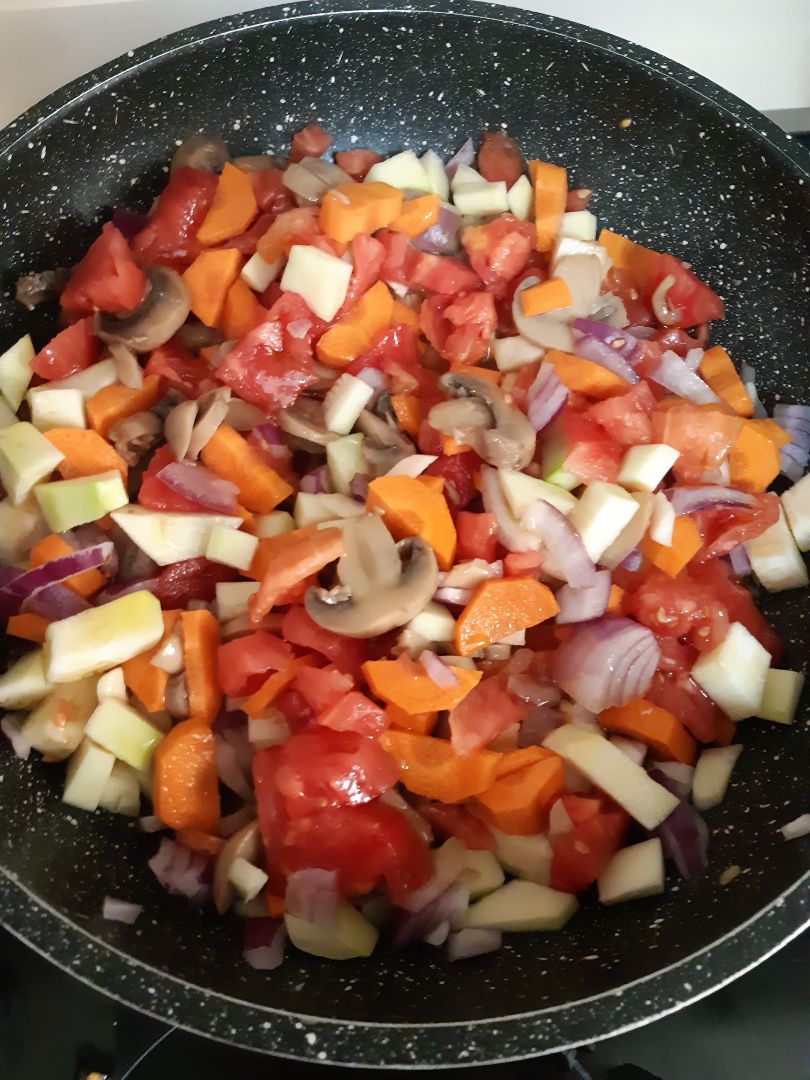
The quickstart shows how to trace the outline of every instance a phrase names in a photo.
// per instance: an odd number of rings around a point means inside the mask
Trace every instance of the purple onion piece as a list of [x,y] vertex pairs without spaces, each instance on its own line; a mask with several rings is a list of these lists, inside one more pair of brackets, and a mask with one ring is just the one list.
[[565,581],[574,588],[585,588],[593,584],[597,573],[594,563],[588,554],[581,536],[561,512],[543,500],[536,500],[526,510],[520,524],[540,539],[546,552],[549,572]]
[[461,222],[461,218],[457,211],[443,205],[439,212],[439,217],[436,222],[421,234],[412,239],[411,243],[413,247],[420,251],[438,255],[451,253],[458,247],[458,235]]
[[609,570],[596,571],[592,584],[583,588],[576,588],[565,584],[556,594],[556,599],[560,609],[556,617],[557,624],[561,625],[584,622],[593,619],[602,617],[607,609],[611,585],[611,574]]
[[683,485],[668,489],[665,493],[677,516],[694,513],[701,510],[739,506],[750,507],[754,505],[754,500],[751,495],[733,488],[717,485],[703,485],[695,486]]
[[553,676],[558,685],[575,701],[597,714],[612,706],[623,705],[634,698],[642,697],[648,688],[660,660],[660,650],[652,631],[626,618],[603,618],[575,626],[555,652],[553,660]]
[[198,504],[201,508],[223,514],[232,514],[236,509],[239,490],[237,485],[216,475],[204,465],[188,461],[173,461],[161,469],[157,474],[157,478],[177,494]]
[[147,215],[123,209],[115,209],[112,215],[112,223],[122,234],[127,241],[132,240],[146,225],[149,219]]
[[502,933],[497,930],[470,928],[465,928],[449,935],[447,947],[447,955],[450,962],[481,956],[498,950],[502,944]]
[[117,570],[117,558],[115,548],[110,541],[100,544],[52,560],[10,579],[0,587],[0,618],[7,618],[20,612],[27,602],[33,601],[37,593],[49,586],[58,584],[75,575],[89,569],[103,569],[112,576]]
[[475,148],[472,139],[468,138],[464,143],[448,161],[445,166],[445,171],[448,179],[452,180],[459,165],[464,165],[471,168],[475,159]]
[[715,404],[721,400],[698,375],[690,371],[683,360],[671,350],[666,350],[662,355],[660,361],[650,373],[649,378],[671,392],[695,404]]
[[469,891],[458,883],[454,883],[419,911],[403,913],[396,925],[393,934],[392,945],[395,950],[400,950],[423,940],[435,930],[442,923],[446,921],[451,925],[458,924],[469,904]]
[[316,494],[331,493],[332,489],[328,469],[326,465],[322,465],[306,474],[302,477],[299,485],[300,491],[309,494]]
[[682,877],[688,881],[693,881],[700,877],[709,862],[707,856],[709,835],[705,822],[692,805],[682,797],[680,785],[674,780],[659,769],[653,768],[649,773],[651,778],[681,799],[680,803],[652,834],[660,838],[665,857],[673,861]]
[[311,923],[325,924],[333,922],[337,914],[340,900],[336,871],[317,868],[306,868],[292,873],[288,876],[285,897],[285,908],[290,914]]
[[368,498],[369,486],[369,478],[367,474],[361,473],[356,473],[349,482],[349,490],[351,497],[364,505]]
[[736,576],[740,578],[749,576],[752,572],[752,566],[746,550],[742,543],[729,552],[729,560],[733,571]]
[[606,323],[591,319],[577,318],[572,321],[572,328],[579,335],[596,339],[609,348],[629,364],[633,365],[638,362],[641,357],[642,353],[638,338],[628,329],[618,329]]
[[619,353],[595,336],[588,335],[580,338],[575,345],[576,355],[595,363],[621,378],[631,385],[639,383],[639,377],[629,362]]
[[274,970],[283,962],[286,931],[282,920],[267,918],[248,918],[244,920],[243,941],[243,956],[246,962],[256,970]]

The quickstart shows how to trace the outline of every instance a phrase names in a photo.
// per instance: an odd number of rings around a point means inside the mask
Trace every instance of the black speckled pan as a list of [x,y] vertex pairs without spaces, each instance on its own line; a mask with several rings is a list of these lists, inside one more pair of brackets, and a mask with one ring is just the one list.
[[[71,262],[112,207],[147,208],[176,140],[195,128],[221,132],[243,153],[285,148],[290,132],[315,118],[334,134],[337,148],[372,146],[383,151],[430,146],[445,155],[483,128],[505,125],[531,155],[566,164],[576,185],[593,187],[599,221],[688,260],[728,301],[729,318],[716,334],[732,353],[757,365],[765,399],[808,400],[809,157],[764,118],[705,79],[642,49],[595,31],[512,8],[461,2],[380,3],[368,11],[360,0],[329,0],[277,8],[207,24],[145,47],[72,84],[28,112],[0,135],[2,230],[0,332],[5,347],[32,322],[10,299],[13,279],[21,272]],[[431,949],[337,965],[293,953],[275,974],[254,973],[241,962],[238,929],[163,893],[144,865],[157,845],[118,817],[67,812],[59,802],[60,770],[20,764],[0,747],[0,917],[11,930],[77,976],[143,1011],[218,1039],[286,1056],[355,1065],[438,1066],[515,1059],[597,1039],[677,1009],[733,979],[797,934],[810,920],[810,839],[785,844],[776,828],[810,807],[810,739],[804,715],[792,730],[750,721],[739,728],[744,751],[727,801],[708,815],[712,834],[710,871],[694,890],[674,881],[664,897],[609,909],[585,909],[562,934],[510,937],[499,954],[453,966]],[[791,642],[788,663],[802,666],[810,639],[805,594],[766,599],[765,610]],[[100,920],[104,893],[147,904],[134,929]],[[743,872],[724,888],[717,880],[733,864]],[[45,323],[33,327],[39,343],[49,334]]]

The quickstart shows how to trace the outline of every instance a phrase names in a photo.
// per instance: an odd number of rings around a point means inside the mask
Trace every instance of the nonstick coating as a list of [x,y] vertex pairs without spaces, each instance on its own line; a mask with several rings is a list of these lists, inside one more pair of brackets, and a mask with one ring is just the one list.
[[[717,86],[643,49],[569,23],[504,7],[463,3],[380,4],[370,11],[354,0],[277,8],[207,24],[145,47],[58,92],[15,122],[0,137],[3,290],[0,324],[4,347],[32,325],[38,345],[50,335],[48,316],[34,320],[11,300],[13,280],[19,273],[72,262],[114,206],[144,210],[163,181],[174,142],[197,128],[224,134],[238,152],[285,151],[290,133],[315,118],[334,135],[337,148],[372,147],[384,152],[430,146],[445,155],[483,128],[506,126],[530,155],[567,165],[573,185],[593,188],[600,222],[688,260],[726,299],[730,316],[715,334],[734,356],[755,363],[766,402],[808,400],[808,158],[787,136]],[[712,833],[710,870],[696,888],[672,880],[665,897],[603,910],[589,905],[562,934],[509,936],[499,954],[453,966],[428,946],[397,957],[383,953],[365,962],[328,963],[293,952],[274,974],[254,972],[241,962],[238,926],[166,895],[144,865],[157,845],[120,816],[69,811],[60,804],[61,769],[13,760],[5,744],[0,750],[0,915],[11,930],[84,980],[149,1013],[223,1040],[283,1055],[342,1063],[441,1066],[518,1058],[600,1038],[686,1004],[741,973],[800,931],[810,917],[810,839],[785,844],[777,827],[808,809],[809,739],[804,715],[792,730],[751,720],[739,728],[745,746],[728,799],[707,817]],[[791,643],[786,666],[803,664],[809,637],[805,593],[765,598],[762,605]],[[104,894],[144,903],[147,909],[134,928],[101,921]],[[725,888],[717,880],[733,864],[743,872]]]

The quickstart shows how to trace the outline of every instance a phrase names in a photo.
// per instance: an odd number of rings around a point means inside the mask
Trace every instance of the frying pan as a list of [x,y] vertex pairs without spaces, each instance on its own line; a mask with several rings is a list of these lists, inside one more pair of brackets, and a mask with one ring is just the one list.
[[[153,43],[78,80],[24,114],[0,135],[3,241],[0,322],[4,347],[32,325],[36,342],[46,341],[53,323],[15,307],[10,287],[18,274],[74,261],[113,206],[144,209],[165,179],[165,164],[177,140],[194,129],[220,132],[244,153],[285,148],[290,132],[316,118],[333,134],[338,148],[371,146],[384,152],[431,146],[445,155],[483,128],[506,125],[529,155],[566,164],[574,185],[594,188],[600,222],[687,259],[726,298],[730,316],[715,334],[734,356],[756,364],[765,401],[808,399],[807,242],[810,225],[810,158],[763,117],[700,76],[624,41],[562,21],[510,8],[448,0],[376,3],[369,11],[360,0],[325,0],[221,19]],[[70,811],[59,802],[61,771],[13,760],[6,745],[0,749],[0,914],[7,928],[65,969],[135,1008],[217,1039],[280,1055],[344,1064],[436,1067],[510,1060],[599,1039],[681,1007],[741,974],[796,935],[810,920],[810,839],[785,844],[776,828],[806,810],[810,746],[803,716],[792,729],[750,721],[739,729],[745,747],[727,801],[708,815],[712,835],[709,871],[697,886],[673,881],[663,897],[605,910],[589,904],[562,934],[508,936],[500,953],[453,966],[431,948],[339,965],[295,953],[273,974],[254,972],[241,962],[239,927],[165,894],[145,866],[156,842],[119,816]],[[810,640],[803,593],[762,598],[765,612],[789,640],[788,666],[801,664]],[[144,903],[146,910],[134,928],[101,921],[103,894]],[[742,872],[724,888],[717,879],[731,865]]]

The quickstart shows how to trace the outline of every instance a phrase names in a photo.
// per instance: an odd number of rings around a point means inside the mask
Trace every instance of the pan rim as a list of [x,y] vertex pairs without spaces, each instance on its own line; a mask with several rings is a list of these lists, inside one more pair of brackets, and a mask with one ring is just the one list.
[[[93,935],[36,896],[0,866],[0,923],[48,959],[107,995],[164,1022],[234,1045],[284,1057],[357,1067],[440,1068],[512,1061],[557,1051],[625,1032],[695,1002],[753,968],[810,925],[810,871],[744,922],[696,952],[619,988],[576,1001],[501,1017],[420,1025],[311,1017],[211,991],[150,966]],[[346,15],[422,13],[519,27],[576,42],[645,69],[702,100],[751,133],[784,161],[801,185],[810,177],[810,154],[762,114],[710,80],[658,54],[610,34],[558,18],[501,5],[457,0],[376,1],[367,7],[362,0],[303,0],[297,3],[212,20],[152,41],[66,84],[13,120],[0,134],[0,156],[5,157],[83,99],[92,98],[171,53],[194,47],[199,42],[274,26]],[[274,1023],[264,1029],[262,1046],[203,1027],[206,1015],[199,997],[226,1004],[245,1020],[252,1013],[256,1033],[268,1016]],[[478,1046],[465,1062],[457,1059],[465,1035],[492,1030],[492,1047]],[[131,971],[137,968],[165,986],[167,995],[132,990]],[[51,923],[57,917],[73,963],[59,958]],[[171,1021],[152,1007],[162,995],[177,1004]],[[572,1036],[543,1031],[543,1020],[559,1019]],[[524,1045],[521,1054],[499,1055],[494,1047],[505,1042]],[[364,1061],[353,1060],[359,1034],[367,1037]],[[175,987],[197,998],[181,1004],[167,993]],[[408,1042],[418,1033],[425,1034],[425,1045],[415,1047]],[[337,1030],[347,1033],[327,1049],[329,1035]],[[579,1024],[565,1025],[569,1012],[579,1014]],[[386,1034],[385,1046],[372,1039],[383,1030]],[[654,998],[664,1007],[652,1009],[644,1002]],[[739,944],[747,946],[745,958],[740,965]],[[595,1010],[607,1006],[600,1023]],[[312,1046],[306,1036],[317,1033],[317,1042]],[[447,1038],[454,1032],[462,1042]],[[592,1019],[580,1016],[593,1010]]]

